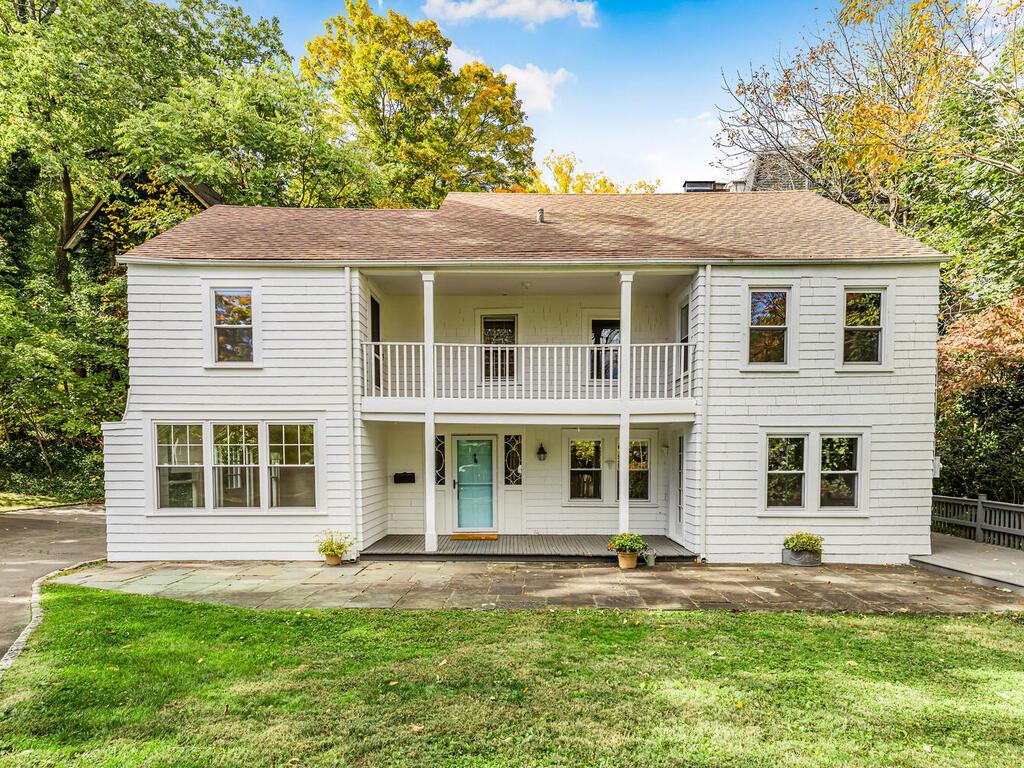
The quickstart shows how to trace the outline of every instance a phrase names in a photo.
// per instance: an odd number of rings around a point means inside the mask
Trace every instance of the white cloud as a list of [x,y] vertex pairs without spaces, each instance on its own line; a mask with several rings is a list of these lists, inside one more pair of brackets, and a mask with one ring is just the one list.
[[464,49],[456,45],[452,44],[449,48],[448,53],[449,60],[454,70],[457,71],[463,66],[474,61],[483,62],[483,58],[475,52]]
[[597,5],[596,0],[425,0],[422,10],[428,17],[442,21],[457,22],[478,18],[499,19],[520,21],[530,26],[541,24],[551,20],[575,17],[582,26],[597,27],[596,15]]
[[531,62],[522,68],[509,64],[504,65],[500,71],[511,81],[515,83],[517,92],[527,113],[538,111],[549,111],[553,109],[557,89],[562,85],[576,81],[576,76],[564,68],[551,72],[544,70]]

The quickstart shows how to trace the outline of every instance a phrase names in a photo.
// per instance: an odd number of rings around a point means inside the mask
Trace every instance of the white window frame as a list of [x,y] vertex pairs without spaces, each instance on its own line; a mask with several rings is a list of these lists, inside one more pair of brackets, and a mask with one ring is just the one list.
[[[832,511],[854,511],[860,508],[863,492],[862,481],[863,440],[860,434],[826,431],[818,432],[817,441],[818,458],[817,467],[817,490],[816,503],[820,509]],[[822,505],[821,500],[821,476],[825,473],[821,459],[821,445],[824,439],[836,439],[856,439],[855,470],[832,471],[828,474],[835,474],[854,475],[854,505],[850,506]]]
[[[799,284],[792,280],[769,280],[744,281],[742,294],[743,300],[741,322],[741,341],[739,369],[743,373],[794,373],[799,371],[799,356],[798,333],[800,317],[799,302]],[[777,363],[767,362],[749,362],[751,319],[751,293],[760,291],[786,291],[785,361]]]
[[[497,383],[510,383],[519,381],[521,370],[518,349],[520,342],[520,320],[518,311],[480,311],[478,315],[478,324],[479,344],[484,348],[481,355],[480,382],[484,384]],[[486,346],[491,346],[484,341],[484,327],[487,320],[509,320],[513,321],[515,339],[511,345],[495,345],[499,346],[509,346],[512,360],[513,376],[490,375],[486,376],[487,366],[486,362],[487,354]]]
[[[199,516],[210,519],[253,516],[327,516],[328,511],[326,479],[327,473],[327,457],[325,451],[324,414],[320,413],[307,413],[299,415],[290,412],[279,416],[253,413],[216,415],[205,413],[198,416],[184,417],[179,414],[154,414],[146,418],[144,433],[145,455],[150,457],[145,484],[145,515],[161,517],[186,517]],[[157,446],[156,427],[165,424],[201,424],[203,428],[205,504],[202,508],[158,508]],[[258,424],[260,507],[214,507],[213,448],[213,423],[220,424]],[[316,507],[270,507],[269,502],[269,431],[268,424],[314,424],[314,476]]]
[[[808,509],[810,487],[812,484],[808,476],[808,455],[811,449],[809,434],[800,432],[770,431],[765,434],[763,442],[763,456],[762,483],[760,504],[767,512],[801,511]],[[770,471],[768,464],[768,447],[770,439],[803,439],[803,462],[801,470],[774,471],[778,474],[802,474],[802,504],[798,506],[769,506],[767,496],[768,476]]]
[[[186,514],[204,510],[209,504],[209,474],[206,470],[207,465],[211,459],[209,455],[210,448],[205,421],[201,419],[182,420],[178,419],[166,419],[153,423],[149,431],[152,444],[150,453],[153,459],[153,466],[151,476],[152,484],[151,507],[163,513],[172,514]],[[193,466],[202,468],[204,496],[201,506],[191,507],[159,507],[159,469],[173,466]],[[194,426],[199,425],[202,431],[202,443],[203,465],[196,465],[160,464],[159,459],[159,441],[157,435],[157,426]]]
[[[811,428],[789,428],[783,423],[773,426],[763,426],[759,429],[757,470],[758,474],[756,515],[763,518],[864,519],[870,517],[871,427],[845,424],[820,424],[816,422]],[[820,503],[821,437],[858,437],[858,491],[856,507],[822,507]],[[803,437],[805,441],[804,470],[804,505],[800,507],[767,507],[767,463],[768,437]]]
[[[618,346],[618,357],[615,377],[592,376],[590,366],[591,356],[589,351],[585,362],[587,374],[588,387],[616,387],[620,379],[622,357],[629,352],[624,350],[621,343],[621,317],[616,308],[597,309],[584,309],[582,313],[583,325],[582,333],[583,345],[590,347],[595,346],[593,340],[593,323],[597,321],[616,322],[620,323],[620,342]],[[633,343],[637,343],[634,338]]]
[[[203,322],[205,367],[209,369],[254,369],[262,367],[262,332],[261,323],[262,313],[260,284],[258,279],[237,280],[207,279],[203,281],[206,306]],[[216,291],[247,290],[251,291],[252,324],[252,340],[253,358],[251,362],[218,362],[217,357],[216,326]]]
[[[265,450],[266,445],[263,434],[264,426],[259,420],[251,420],[219,419],[213,418],[204,424],[204,434],[209,434],[211,442],[211,454],[207,466],[210,482],[214,485],[207,497],[208,506],[213,512],[218,514],[225,513],[230,514],[236,511],[258,510],[263,507],[264,494],[265,490],[261,475],[264,464],[267,457]],[[236,426],[243,425],[255,425],[257,429],[257,485],[261,502],[259,506],[235,507],[219,507],[215,505],[216,497],[215,479],[216,475],[215,469],[219,466],[232,466],[216,464],[214,440],[214,425]],[[249,469],[254,465],[236,465],[243,469]]]
[[[836,371],[840,373],[891,373],[893,369],[894,345],[895,330],[894,325],[895,284],[891,281],[865,280],[843,280],[838,286],[836,297]],[[846,297],[847,292],[878,292],[882,294],[880,353],[880,360],[876,363],[844,362],[844,356]]]
[[[638,433],[634,432],[630,437],[630,442],[639,441],[648,443],[648,499],[630,499],[630,507],[658,507],[657,478],[656,468],[658,463],[655,453],[657,446],[657,433]],[[619,441],[616,439],[615,472],[615,501],[618,502],[620,495],[620,490],[618,486],[618,471]]]
[[[608,435],[597,431],[580,431],[571,430],[563,432],[564,465],[560,467],[563,489],[563,506],[576,507],[610,507],[615,506],[614,493],[609,494],[608,478],[609,472],[614,472],[614,465],[610,470],[607,449],[613,442],[608,439]],[[572,441],[595,441],[601,444],[602,459],[597,468],[601,473],[600,482],[600,498],[594,499],[573,499],[570,494],[571,457],[570,450]]]

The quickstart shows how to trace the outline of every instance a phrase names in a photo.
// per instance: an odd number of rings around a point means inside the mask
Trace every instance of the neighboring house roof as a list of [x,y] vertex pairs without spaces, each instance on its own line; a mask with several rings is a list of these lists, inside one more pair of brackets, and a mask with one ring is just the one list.
[[[90,208],[81,215],[74,223],[67,239],[61,248],[66,251],[73,251],[79,244],[86,228],[95,217],[109,201],[110,197],[98,197]],[[175,182],[187,192],[205,209],[223,202],[221,196],[210,187],[202,183],[176,178]],[[119,183],[124,181],[128,174],[122,172],[117,179]]]
[[[942,260],[940,252],[809,191],[731,194],[688,194],[572,195],[568,194],[450,193],[438,210],[261,208],[216,205],[128,252],[127,259],[275,261],[280,260],[324,260],[357,262],[542,261],[633,261],[867,259],[913,257]],[[537,209],[544,209],[544,223],[537,223]]]

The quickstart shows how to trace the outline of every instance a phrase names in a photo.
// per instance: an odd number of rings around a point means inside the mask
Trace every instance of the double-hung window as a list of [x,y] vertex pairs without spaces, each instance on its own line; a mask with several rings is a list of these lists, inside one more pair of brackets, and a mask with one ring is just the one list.
[[879,290],[849,290],[844,292],[843,363],[865,364],[882,363],[883,308],[883,292]]
[[214,450],[214,506],[220,508],[260,508],[259,455],[258,424],[215,424],[213,428]]
[[649,501],[651,485],[651,468],[650,451],[651,441],[647,439],[630,440],[628,453],[629,469],[629,499],[636,501]]
[[602,444],[600,440],[569,440],[569,500],[600,500],[602,496],[602,481],[601,454]]
[[591,324],[591,337],[590,342],[592,346],[589,362],[589,370],[590,378],[596,380],[616,380],[618,375],[621,334],[619,319],[592,319]]
[[269,434],[269,487],[271,507],[316,507],[314,429],[312,424],[270,424],[268,428]]
[[858,503],[859,456],[859,438],[850,436],[822,436],[820,444],[820,507],[856,507]]
[[200,508],[205,507],[203,429],[202,424],[163,424],[156,427],[157,454],[156,458],[158,493],[157,504],[159,508]]
[[501,316],[483,316],[482,321],[482,340],[484,347],[484,379],[514,379],[516,374],[515,346],[517,339],[516,315],[503,315]]
[[784,288],[772,288],[770,289],[752,289],[749,294],[748,362],[752,364],[786,364],[788,360],[787,340],[789,316],[789,290]]
[[769,435],[767,439],[767,461],[766,508],[798,508],[804,506],[805,484],[806,438],[799,436]]
[[253,292],[252,288],[215,288],[213,292],[214,312],[214,326],[213,330],[215,354],[214,358],[217,363],[254,363],[254,335]]

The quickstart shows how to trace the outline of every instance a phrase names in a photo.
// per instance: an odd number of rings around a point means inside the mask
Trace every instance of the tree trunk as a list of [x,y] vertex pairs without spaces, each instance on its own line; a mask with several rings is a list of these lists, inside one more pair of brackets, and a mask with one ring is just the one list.
[[71,235],[74,222],[74,193],[72,188],[69,170],[66,165],[61,169],[62,219],[59,231],[57,248],[55,256],[55,279],[58,286],[64,293],[70,293],[70,263],[69,254],[64,248]]

